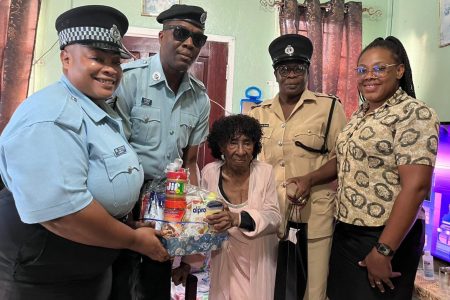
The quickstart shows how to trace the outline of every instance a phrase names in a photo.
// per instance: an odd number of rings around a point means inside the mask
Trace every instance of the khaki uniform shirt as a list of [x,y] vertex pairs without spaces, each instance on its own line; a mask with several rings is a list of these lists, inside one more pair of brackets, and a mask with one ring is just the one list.
[[363,226],[383,226],[389,217],[395,201],[401,189],[398,165],[416,164],[434,166],[437,152],[439,125],[436,113],[422,102],[409,97],[401,88],[381,106],[372,112],[366,114],[369,105],[365,102],[354,114],[342,133],[338,136],[337,147],[338,173],[338,219],[343,222]]
[[287,220],[298,222],[308,223],[308,238],[317,238],[331,235],[333,219],[335,208],[335,191],[328,185],[321,185],[313,187],[307,204],[302,210],[294,209],[291,216],[287,215],[288,211],[288,203],[284,183],[289,178],[304,175],[319,168],[329,160],[335,157],[335,143],[337,136],[345,125],[346,120],[343,108],[338,100],[335,104],[331,125],[327,139],[327,146],[329,153],[324,155],[317,153],[310,152],[296,145],[294,142],[298,141],[311,148],[320,149],[324,142],[325,131],[333,98],[328,95],[305,90],[288,118],[284,118],[278,95],[274,99],[265,101],[259,106],[250,111],[249,115],[258,119],[261,124],[263,131],[262,151],[259,156],[260,160],[270,163],[274,168],[277,190],[283,222],[278,234],[283,237]]

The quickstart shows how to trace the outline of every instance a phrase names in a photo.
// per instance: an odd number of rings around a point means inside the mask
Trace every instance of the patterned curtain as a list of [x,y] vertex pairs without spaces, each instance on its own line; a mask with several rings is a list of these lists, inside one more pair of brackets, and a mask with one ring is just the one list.
[[27,96],[35,43],[36,31],[41,0],[0,0],[0,64],[1,68],[0,93],[0,132],[2,131],[16,108]]
[[310,38],[314,47],[309,77],[309,89],[313,91],[328,93],[336,95],[340,98],[344,106],[348,118],[358,105],[357,79],[354,71],[362,45],[362,2],[350,2],[344,3],[344,0],[333,0],[321,4],[319,0],[305,0],[304,4],[298,4],[297,0],[284,0],[279,14],[281,34],[298,33]]

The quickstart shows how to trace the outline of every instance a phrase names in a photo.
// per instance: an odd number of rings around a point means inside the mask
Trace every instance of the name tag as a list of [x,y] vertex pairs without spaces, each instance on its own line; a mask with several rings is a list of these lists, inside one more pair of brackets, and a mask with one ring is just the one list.
[[152,100],[144,97],[142,97],[141,101],[141,105],[150,106],[152,105]]
[[261,127],[269,127],[269,124],[263,123],[265,124],[260,124]]
[[125,147],[123,144],[122,146],[115,148],[114,151],[115,156],[118,157],[126,153],[127,152]]

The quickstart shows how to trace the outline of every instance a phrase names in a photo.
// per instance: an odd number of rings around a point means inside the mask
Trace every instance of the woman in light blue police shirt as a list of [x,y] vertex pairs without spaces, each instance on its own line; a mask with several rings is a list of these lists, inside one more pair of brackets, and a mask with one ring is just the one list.
[[159,241],[157,232],[151,228],[132,229],[118,220],[125,217],[135,204],[143,181],[142,167],[136,154],[124,137],[120,118],[115,117],[105,100],[112,96],[122,77],[120,58],[130,57],[120,41],[128,26],[128,21],[122,13],[111,7],[92,5],[72,9],[60,15],[56,21],[56,26],[59,36],[61,52],[60,56],[64,74],[60,81],[32,95],[20,105],[0,137],[0,172],[6,187],[0,195],[0,299],[108,299],[111,287],[111,265],[118,253],[118,249],[127,248],[160,261],[168,260],[168,255]]

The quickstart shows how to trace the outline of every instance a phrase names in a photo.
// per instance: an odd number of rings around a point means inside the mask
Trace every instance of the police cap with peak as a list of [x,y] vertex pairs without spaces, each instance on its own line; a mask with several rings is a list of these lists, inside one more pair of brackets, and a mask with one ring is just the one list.
[[190,23],[204,30],[207,14],[201,7],[181,4],[174,4],[168,9],[160,13],[157,17],[157,21],[162,24],[168,21],[177,20],[185,21]]
[[274,68],[278,65],[282,63],[289,62],[300,62],[305,63],[309,66],[311,57],[313,52],[313,47],[312,43],[309,38],[301,35],[295,34],[285,34],[287,35],[282,35],[273,40],[269,46],[268,50],[272,59]]
[[67,45],[76,44],[81,44],[101,50],[114,52],[120,54],[122,58],[131,58],[129,51],[122,45],[122,38],[126,32],[129,24],[125,15],[116,9],[108,6],[98,5],[88,5],[71,9],[63,13],[56,19],[55,26],[58,33],[60,48],[62,51]]

